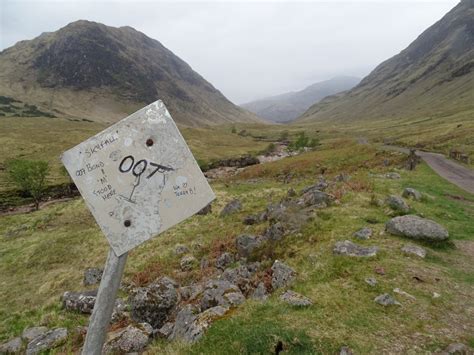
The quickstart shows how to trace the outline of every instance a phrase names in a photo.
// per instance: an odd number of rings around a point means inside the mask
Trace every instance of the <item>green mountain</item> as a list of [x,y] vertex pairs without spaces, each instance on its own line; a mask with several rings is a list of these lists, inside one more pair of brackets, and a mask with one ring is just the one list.
[[287,93],[258,100],[240,105],[244,108],[268,120],[276,122],[284,122],[293,120],[302,114],[312,105],[318,102],[325,97],[331,95],[350,89],[360,82],[360,78],[346,76],[342,76],[313,84],[300,91]]
[[380,120],[390,118],[410,118],[447,116],[462,111],[472,110],[474,106],[474,0],[463,0],[440,20],[426,30],[402,52],[380,64],[354,88],[346,93],[325,99],[309,108],[298,120],[311,122],[322,121],[344,122],[358,120]]
[[158,99],[163,100],[178,123],[192,126],[233,122],[253,122],[259,120],[255,115],[233,104],[186,63],[157,41],[130,27],[116,28],[93,22],[81,20],[70,24],[55,32],[42,34],[33,40],[22,41],[0,52],[0,95],[13,98],[59,116],[64,115],[104,122],[115,121],[143,106]]

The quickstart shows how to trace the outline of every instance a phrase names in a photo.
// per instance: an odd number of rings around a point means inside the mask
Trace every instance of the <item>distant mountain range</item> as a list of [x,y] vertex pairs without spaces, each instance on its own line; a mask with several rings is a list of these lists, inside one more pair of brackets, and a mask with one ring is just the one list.
[[377,67],[354,88],[345,93],[327,98],[309,108],[297,121],[304,122],[330,121],[334,122],[341,121],[395,119],[401,117],[407,118],[434,117],[474,109],[474,0],[463,0],[440,20],[426,30],[402,52],[382,63]]
[[69,116],[107,122],[112,122],[122,118],[141,107],[158,99],[162,99],[178,123],[191,126],[237,122],[255,122],[259,120],[255,115],[233,104],[186,63],[157,41],[130,27],[116,28],[93,22],[81,20],[70,24],[55,32],[42,34],[33,40],[22,41],[0,52],[0,96],[16,99],[38,108],[38,112],[47,112],[59,116]]
[[313,84],[300,91],[295,92],[291,92],[254,101],[242,105],[240,106],[268,120],[276,122],[287,122],[293,120],[305,112],[311,106],[327,96],[335,94],[352,88],[360,82],[360,78],[348,76],[342,76]]

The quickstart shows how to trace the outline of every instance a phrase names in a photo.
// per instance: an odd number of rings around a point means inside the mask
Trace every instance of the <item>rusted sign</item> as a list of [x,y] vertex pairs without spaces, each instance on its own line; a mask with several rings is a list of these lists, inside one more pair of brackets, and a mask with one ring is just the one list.
[[140,110],[62,154],[62,161],[117,256],[121,255],[156,235],[194,214],[213,200],[215,196],[164,104],[159,100]]

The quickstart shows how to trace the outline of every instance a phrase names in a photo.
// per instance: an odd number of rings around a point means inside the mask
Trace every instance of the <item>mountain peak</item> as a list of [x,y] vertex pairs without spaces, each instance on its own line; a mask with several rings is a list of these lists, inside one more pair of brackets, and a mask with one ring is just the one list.
[[193,125],[203,123],[221,123],[239,121],[257,121],[256,116],[234,105],[187,64],[166,48],[159,42],[128,26],[118,28],[87,20],[78,20],[67,25],[55,32],[45,33],[30,41],[24,41],[0,53],[0,94],[14,97],[50,110],[56,110],[65,114],[101,120],[115,119],[123,117],[137,108],[159,99],[164,101],[178,122]]

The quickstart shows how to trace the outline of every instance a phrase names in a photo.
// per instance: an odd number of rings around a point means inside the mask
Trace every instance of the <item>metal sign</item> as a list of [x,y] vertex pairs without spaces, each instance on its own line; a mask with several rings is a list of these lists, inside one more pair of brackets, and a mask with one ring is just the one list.
[[62,154],[62,161],[111,246],[117,256],[121,255],[197,212],[213,200],[215,196],[164,104],[159,100],[140,110]]

